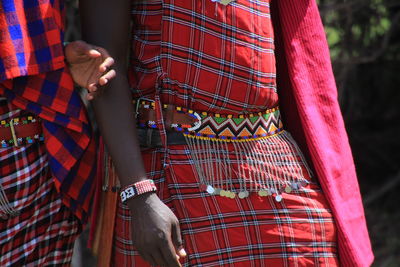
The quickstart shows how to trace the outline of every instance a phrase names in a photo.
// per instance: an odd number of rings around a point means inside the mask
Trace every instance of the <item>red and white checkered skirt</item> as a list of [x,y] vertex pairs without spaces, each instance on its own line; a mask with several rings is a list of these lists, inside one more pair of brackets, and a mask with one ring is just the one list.
[[[323,193],[317,183],[313,182],[304,166],[303,174],[311,183],[304,188],[295,189],[289,194],[284,193],[282,202],[276,202],[272,196],[262,197],[252,192],[248,198],[230,198],[210,195],[199,188],[199,183],[196,170],[190,156],[190,152],[187,145],[175,145],[169,147],[170,164],[166,169],[162,166],[163,154],[161,149],[148,149],[143,152],[143,157],[147,170],[148,178],[154,180],[158,189],[158,195],[174,212],[179,220],[183,237],[184,247],[188,255],[182,262],[182,266],[338,266],[336,229],[333,217]],[[119,204],[114,235],[114,241],[113,262],[115,266],[135,266],[142,267],[149,266],[138,254],[131,241],[130,216],[127,206]]]
[[69,266],[71,261],[74,241],[81,231],[81,225],[79,221],[63,204],[53,184],[53,180],[49,171],[46,151],[43,144],[38,143],[21,147],[0,148],[0,185],[3,195],[8,202],[1,205],[7,205],[6,209],[15,211],[20,215],[14,216],[6,216],[4,212],[0,215],[0,266]]

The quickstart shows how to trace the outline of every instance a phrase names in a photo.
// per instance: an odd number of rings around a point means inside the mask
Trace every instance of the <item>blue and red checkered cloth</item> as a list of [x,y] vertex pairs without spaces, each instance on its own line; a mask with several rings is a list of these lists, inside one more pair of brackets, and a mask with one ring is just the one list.
[[79,95],[75,90],[72,78],[65,66],[63,50],[63,40],[64,0],[0,0],[0,95],[4,96],[16,107],[35,114],[43,119],[43,128],[50,167],[54,177],[55,184],[62,196],[64,203],[79,217],[84,219],[88,212],[90,196],[93,188],[95,169],[95,142],[92,137],[91,128],[82,102]]

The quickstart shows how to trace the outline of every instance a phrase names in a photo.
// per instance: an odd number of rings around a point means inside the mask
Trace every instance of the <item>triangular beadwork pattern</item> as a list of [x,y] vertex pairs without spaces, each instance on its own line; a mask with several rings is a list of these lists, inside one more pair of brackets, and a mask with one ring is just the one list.
[[202,138],[206,138],[217,139],[225,141],[244,140],[261,138],[273,135],[281,131],[282,129],[282,125],[280,113],[278,108],[275,109],[254,115],[255,114],[239,117],[227,116],[221,117],[220,115],[216,116],[202,116],[201,126],[195,131],[188,131],[182,128],[181,132],[190,135]]
[[[205,112],[197,113],[196,111],[180,107],[175,107],[176,111],[187,115],[199,120],[198,122],[190,125],[183,125],[178,122],[174,122],[170,125],[174,130],[196,138],[202,138],[213,139],[223,141],[254,140],[254,139],[263,138],[277,134],[283,131],[283,125],[281,119],[280,112],[278,107],[273,108],[265,111],[252,114],[231,115],[221,114],[214,114]],[[147,127],[156,128],[154,121],[143,121],[139,119],[138,122],[139,127]],[[154,105],[145,101],[140,104],[147,109],[153,109]],[[164,109],[168,107],[168,105],[164,105]]]

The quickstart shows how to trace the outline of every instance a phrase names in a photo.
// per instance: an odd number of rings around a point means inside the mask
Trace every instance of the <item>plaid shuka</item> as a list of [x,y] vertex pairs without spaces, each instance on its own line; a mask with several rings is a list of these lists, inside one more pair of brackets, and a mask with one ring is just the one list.
[[54,186],[53,180],[49,171],[46,150],[43,144],[37,143],[22,147],[0,148],[0,157],[1,161],[0,172],[0,182],[11,207],[21,214],[17,216],[8,218],[0,218],[0,266],[69,266],[71,261],[74,243],[81,231],[81,224],[69,209],[64,206]]
[[153,88],[158,88],[162,104],[172,104],[198,111],[228,114],[249,113],[261,111],[277,106],[278,100],[276,81],[273,29],[270,18],[269,1],[249,0],[236,0],[226,6],[209,0],[194,1],[156,0],[154,1],[132,1],[134,22],[132,50],[132,66],[130,78],[135,97],[145,96],[152,98],[156,92]]
[[0,96],[5,96],[15,107],[35,114],[43,119],[43,128],[50,169],[53,175],[55,185],[60,192],[64,203],[80,218],[85,218],[88,212],[90,195],[93,187],[95,165],[94,160],[95,144],[91,134],[91,128],[87,119],[84,107],[78,94],[74,89],[73,81],[68,71],[65,67],[63,51],[63,40],[64,0],[58,0],[53,1],[47,0],[41,1],[3,0],[0,4]]
[[[182,262],[183,266],[252,266],[256,267],[267,266],[338,266],[336,230],[333,217],[325,197],[319,186],[308,177],[310,185],[304,188],[293,191],[289,194],[284,193],[282,202],[276,202],[271,196],[261,197],[256,194],[251,194],[249,198],[239,199],[230,199],[218,196],[212,196],[203,191],[199,187],[197,171],[192,162],[188,146],[184,145],[169,146],[170,158],[170,165],[165,169],[163,165],[163,149],[149,149],[142,152],[143,160],[146,164],[147,177],[154,180],[157,187],[159,196],[178,217],[183,237],[183,245],[188,254],[187,258]],[[113,259],[114,266],[133,266],[142,267],[149,266],[139,255],[131,241],[131,219],[129,209],[126,205],[119,203],[114,238],[114,246]],[[308,171],[303,167],[303,171],[306,176]],[[234,182],[234,186],[238,187],[240,183]],[[276,153],[283,153],[277,149]]]
[[[158,0],[152,1],[133,1],[133,19],[137,25],[134,30],[131,81],[135,98],[143,96],[156,99],[156,108],[161,106],[157,101],[159,96],[162,104],[173,104],[200,112],[204,111],[225,114],[242,114],[262,111],[276,106],[278,102],[276,87],[273,29],[270,18],[269,1],[247,0],[236,0],[225,6],[218,1],[204,0],[196,1]],[[336,230],[334,220],[326,199],[319,186],[310,176],[301,152],[285,149],[287,140],[267,145],[262,142],[253,145],[283,160],[267,169],[258,169],[260,176],[274,174],[278,177],[291,179],[286,167],[298,166],[302,175],[310,184],[303,188],[294,188],[291,193],[282,193],[283,198],[279,203],[271,196],[261,196],[252,192],[249,197],[232,199],[208,194],[201,189],[201,182],[190,145],[175,145],[157,149],[144,149],[142,154],[148,177],[156,182],[159,197],[174,211],[179,220],[185,248],[189,255],[181,262],[185,266],[338,266]],[[131,240],[131,217],[127,206],[119,203],[114,234],[113,262],[115,266],[149,266],[138,254]],[[210,169],[204,171],[209,175],[215,174],[211,170],[219,161],[217,153],[228,154],[232,173],[240,169],[249,169],[249,165],[241,160],[245,152],[237,149],[233,143],[227,143],[225,151],[217,151],[210,146],[202,148],[212,156],[207,163]],[[221,183],[230,185],[233,190],[241,187],[240,177],[226,177]],[[255,183],[248,179],[247,184]]]

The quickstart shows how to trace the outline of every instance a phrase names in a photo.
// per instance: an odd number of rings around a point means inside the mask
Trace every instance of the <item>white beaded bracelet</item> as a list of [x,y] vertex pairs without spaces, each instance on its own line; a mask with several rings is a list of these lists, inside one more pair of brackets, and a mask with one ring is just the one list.
[[127,186],[122,189],[120,193],[121,200],[123,203],[130,199],[142,194],[150,192],[155,192],[157,189],[153,180],[149,179],[144,180]]

